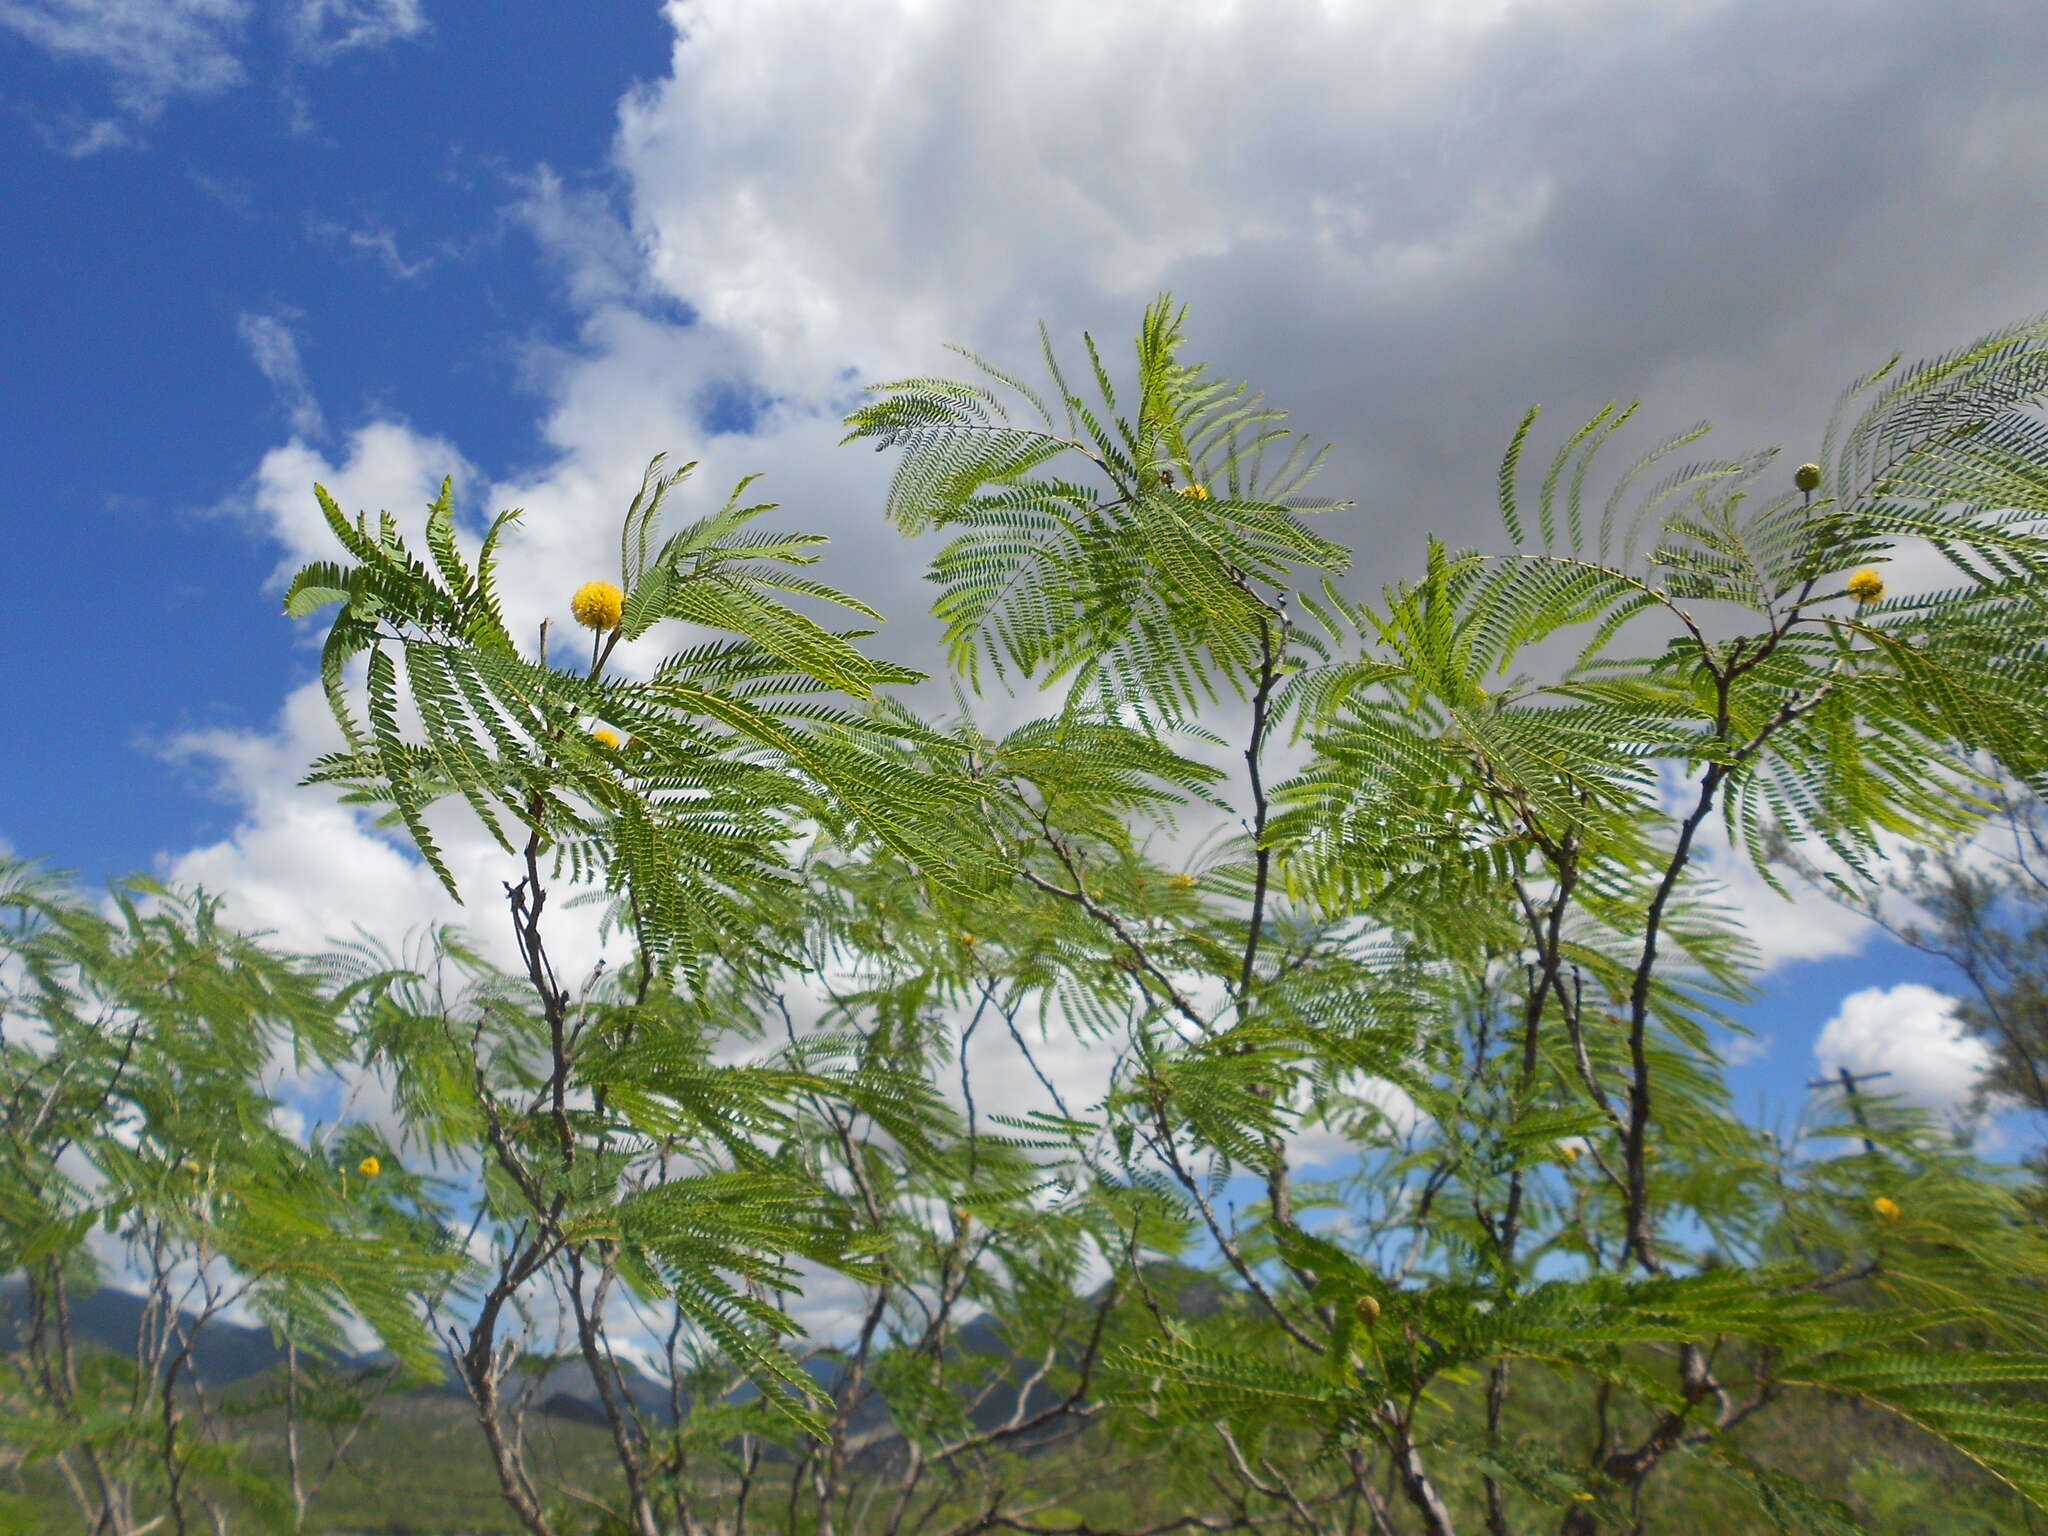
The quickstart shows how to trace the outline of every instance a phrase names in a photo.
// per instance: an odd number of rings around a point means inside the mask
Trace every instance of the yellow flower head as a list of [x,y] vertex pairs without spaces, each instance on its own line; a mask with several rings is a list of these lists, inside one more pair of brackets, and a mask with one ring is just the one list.
[[381,1163],[377,1157],[371,1155],[362,1159],[357,1166],[357,1171],[365,1178],[376,1178],[381,1171]]
[[963,931],[958,936],[959,942],[965,948],[972,950],[977,943],[977,938],[973,933]]
[[591,732],[592,739],[601,746],[610,749],[617,749],[620,744],[620,739],[616,733],[608,728],[599,727]]
[[1581,1154],[1581,1150],[1577,1142],[1565,1141],[1557,1144],[1557,1149],[1560,1155],[1569,1163],[1575,1163]]
[[1883,596],[1886,586],[1879,573],[1873,568],[1861,568],[1851,575],[1846,584],[1846,592],[1860,603],[1874,602]]
[[1194,888],[1196,882],[1193,876],[1185,872],[1180,872],[1171,876],[1168,882],[1169,888],[1178,891],[1185,891]]
[[597,631],[608,631],[618,628],[622,618],[624,595],[619,587],[607,581],[590,581],[580,586],[573,595],[571,604],[573,616],[579,624]]
[[1872,1203],[1872,1208],[1879,1218],[1888,1223],[1896,1222],[1902,1214],[1902,1207],[1888,1196],[1879,1196]]
[[1806,463],[1799,466],[1794,473],[1795,486],[1802,491],[1810,491],[1816,488],[1820,482],[1822,474],[1821,467],[1816,463]]
[[1210,494],[1206,486],[1200,483],[1192,483],[1181,488],[1179,493],[1183,496],[1198,500],[1205,500],[1210,499]]

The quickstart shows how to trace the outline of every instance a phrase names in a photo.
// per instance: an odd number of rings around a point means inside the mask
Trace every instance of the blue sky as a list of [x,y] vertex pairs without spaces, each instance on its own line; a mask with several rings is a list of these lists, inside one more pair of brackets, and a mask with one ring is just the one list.
[[[120,82],[97,59],[57,58],[0,26],[0,195],[17,215],[0,222],[0,262],[19,301],[0,311],[7,431],[0,441],[18,592],[1,620],[11,665],[0,687],[10,719],[35,722],[42,748],[11,777],[4,836],[97,877],[145,866],[168,841],[220,828],[223,810],[190,774],[164,771],[149,746],[193,725],[258,726],[303,669],[264,581],[277,556],[231,514],[257,459],[293,425],[290,408],[253,358],[244,320],[282,322],[330,433],[374,417],[430,423],[480,466],[513,466],[537,455],[532,353],[575,340],[556,271],[515,210],[544,166],[574,185],[609,186],[607,155],[617,101],[637,80],[661,71],[672,33],[648,4],[594,3],[571,36],[541,8],[470,8],[437,15],[419,34],[316,63],[296,54],[278,17],[252,17],[238,38],[246,85],[168,102],[153,122],[123,124],[135,143],[75,157],[51,147],[112,117]],[[84,582],[99,622],[69,622],[29,594]]]
[[[0,258],[7,281],[0,509],[9,534],[0,701],[30,747],[10,760],[0,839],[98,880],[139,867],[221,888],[246,919],[306,945],[358,921],[391,929],[445,914],[428,881],[343,812],[291,783],[324,742],[306,642],[279,614],[276,572],[325,548],[309,518],[315,477],[356,506],[415,512],[444,470],[457,474],[465,516],[519,503],[531,512],[512,600],[537,619],[603,561],[607,527],[655,450],[704,457],[699,496],[760,468],[793,522],[835,534],[839,579],[883,605],[902,655],[926,645],[914,557],[880,527],[878,461],[833,446],[850,381],[948,366],[942,341],[1025,359],[1034,322],[1121,337],[1161,286],[1193,301],[1195,352],[1260,385],[1336,448],[1324,485],[1360,503],[1335,532],[1358,547],[1367,584],[1404,569],[1425,527],[1481,538],[1499,446],[1530,399],[1569,423],[1615,394],[1643,394],[1648,433],[1713,415],[1724,451],[1777,440],[1806,454],[1838,386],[1898,348],[1924,355],[2048,305],[2036,248],[2048,201],[2048,114],[2028,63],[2048,55],[2048,21],[2033,8],[1857,3],[1303,0],[1043,0],[719,0],[513,8],[413,0],[0,0]],[[1810,904],[1796,910],[1740,888],[1776,963],[1754,1017],[1771,1046],[1735,1075],[1744,1103],[1797,1104],[1821,1026],[1839,1015],[1852,1061],[1938,1074],[1956,1062],[1928,993],[1889,991],[1845,1015],[1845,997],[1951,978]],[[491,852],[458,847],[458,867],[487,883]]]

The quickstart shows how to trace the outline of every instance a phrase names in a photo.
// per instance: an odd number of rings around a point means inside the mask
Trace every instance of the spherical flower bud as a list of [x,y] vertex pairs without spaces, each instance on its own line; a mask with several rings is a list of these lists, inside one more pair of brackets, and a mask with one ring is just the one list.
[[1179,493],[1183,496],[1198,500],[1205,500],[1210,499],[1210,494],[1206,486],[1200,483],[1192,483],[1181,488]]
[[582,584],[573,594],[571,606],[574,618],[581,625],[602,632],[617,629],[622,619],[624,595],[619,587],[607,581],[592,581]]
[[1884,595],[1885,584],[1879,573],[1874,568],[1861,568],[1851,575],[1846,584],[1846,590],[1860,605],[1876,601]]
[[1564,1141],[1557,1144],[1557,1150],[1567,1163],[1575,1163],[1581,1154],[1581,1149],[1576,1142]]
[[1888,1223],[1896,1222],[1902,1214],[1902,1207],[1888,1196],[1879,1196],[1872,1203],[1872,1208],[1879,1218]]
[[978,941],[974,933],[962,931],[958,936],[959,942],[963,948],[971,950],[975,947]]
[[1354,1312],[1359,1323],[1369,1329],[1375,1325],[1381,1314],[1381,1305],[1372,1295],[1362,1295],[1355,1301]]
[[357,1171],[365,1178],[376,1178],[381,1171],[381,1163],[377,1157],[371,1155],[363,1158],[357,1166]]
[[1806,463],[1797,467],[1794,473],[1794,484],[1800,491],[1811,491],[1819,485],[1822,475],[1821,467],[1816,463]]

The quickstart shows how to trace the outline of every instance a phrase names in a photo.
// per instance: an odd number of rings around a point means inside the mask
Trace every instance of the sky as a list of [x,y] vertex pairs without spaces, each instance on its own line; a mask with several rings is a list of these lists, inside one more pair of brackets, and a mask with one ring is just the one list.
[[[137,869],[222,892],[235,919],[309,948],[358,924],[390,938],[451,912],[417,862],[298,776],[333,737],[314,679],[316,630],[281,616],[283,579],[329,549],[310,491],[416,520],[446,473],[471,532],[501,506],[527,508],[505,586],[518,621],[563,620],[574,584],[612,569],[616,519],[653,453],[700,461],[685,510],[756,471],[788,524],[833,535],[826,574],[886,612],[885,653],[930,657],[921,560],[880,518],[887,459],[836,444],[861,382],[957,367],[944,342],[1028,364],[1041,318],[1070,355],[1084,327],[1119,347],[1159,289],[1190,301],[1193,355],[1254,384],[1333,450],[1319,488],[1355,502],[1328,530],[1358,550],[1360,591],[1413,569],[1426,530],[1473,541],[1493,535],[1492,481],[1506,437],[1531,401],[1557,435],[1613,397],[1644,399],[1632,443],[1711,417],[1722,453],[1781,442],[1787,466],[1813,454],[1836,392],[1896,351],[1926,356],[2048,307],[2038,231],[2048,226],[2048,10],[2017,0],[1043,0],[589,0],[572,10],[403,0],[0,0],[0,269],[13,302],[0,308],[0,516],[7,531],[0,704],[18,727],[0,801],[0,841],[98,881]],[[1947,1014],[1955,979],[1816,900],[1787,904],[1726,865],[1769,964],[1734,1083],[1745,1107],[1779,1119],[1799,1111],[1806,1078],[1846,1063],[1939,1110],[1960,1102],[1976,1059]],[[495,890],[499,855],[479,834],[445,843],[466,888]]]

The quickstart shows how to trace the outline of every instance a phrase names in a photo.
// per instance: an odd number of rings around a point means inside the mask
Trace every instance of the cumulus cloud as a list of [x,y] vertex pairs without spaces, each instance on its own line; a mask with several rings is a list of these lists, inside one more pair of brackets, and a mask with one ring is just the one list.
[[[1011,360],[1030,356],[1033,319],[1123,333],[1152,289],[1169,284],[1193,299],[1204,353],[1268,388],[1341,443],[1332,474],[1373,498],[1346,531],[1394,535],[1389,554],[1413,547],[1412,512],[1471,528],[1507,428],[1536,394],[1569,412],[1621,390],[1647,389],[1664,413],[1726,412],[1744,439],[1777,424],[1808,438],[1847,374],[1926,330],[1933,345],[2042,302],[2038,280],[2017,263],[1967,299],[1875,260],[1829,259],[1827,288],[1801,276],[1865,225],[1893,226],[1896,206],[1936,198],[1977,222],[2010,198],[2040,210],[2045,181],[2035,163],[1986,132],[1993,115],[2048,116],[1995,85],[1960,98],[1998,103],[1964,114],[1886,89],[1903,70],[1974,67],[2017,87],[2007,47],[2048,27],[2009,18],[1967,38],[1901,5],[1883,42],[1869,28],[1829,42],[1826,69],[1810,67],[1810,47],[1830,30],[1811,14],[1741,3],[1668,4],[1623,15],[1600,0],[1465,6],[1279,0],[1256,9],[1228,3],[901,5],[892,19],[804,0],[693,0],[668,7],[680,35],[669,80],[626,101],[617,150],[650,280],[737,341],[770,387],[823,396],[848,365],[870,375],[921,366],[947,338]],[[1930,140],[1969,141],[1965,188]]]
[[1955,998],[1916,982],[1868,988],[1847,995],[1813,1046],[1815,1060],[1824,1075],[1833,1075],[1845,1067],[1855,1074],[1880,1071],[1892,1074],[1871,1086],[1871,1093],[1896,1095],[1905,1102],[1954,1119],[1966,1114],[1972,1093],[1991,1058],[1985,1042],[1966,1035],[1954,1014]]
[[[835,535],[825,571],[891,616],[877,646],[905,660],[932,656],[918,548],[905,548],[878,515],[888,460],[836,446],[858,382],[960,365],[941,342],[1028,365],[1042,316],[1067,357],[1084,326],[1118,352],[1150,293],[1170,285],[1193,303],[1193,355],[1264,388],[1316,437],[1338,441],[1323,486],[1360,502],[1327,530],[1359,548],[1361,590],[1411,568],[1423,530],[1493,540],[1492,479],[1508,431],[1530,398],[1546,399],[1559,436],[1617,391],[1648,396],[1637,444],[1708,411],[1724,419],[1719,452],[1780,440],[1805,458],[1841,383],[1892,352],[1934,352],[2048,300],[2026,238],[2048,212],[2048,107],[2029,70],[2048,45],[2048,13],[2012,7],[1968,28],[1903,0],[1790,9],[1753,0],[1396,4],[1391,0],[1149,0],[831,5],[822,0],[675,0],[669,74],[620,104],[616,196],[536,170],[513,212],[558,265],[580,329],[573,346],[529,354],[530,380],[544,396],[541,460],[488,479],[427,426],[372,422],[333,460],[298,440],[270,451],[255,474],[247,509],[291,566],[332,553],[308,488],[322,478],[346,507],[417,514],[445,472],[456,472],[470,513],[523,505],[528,519],[506,549],[503,589],[521,634],[614,560],[616,519],[657,448],[704,461],[676,506],[687,517],[756,469],[779,522]],[[232,838],[170,859],[306,933],[359,920],[387,933],[429,912],[432,884],[386,841],[311,792],[285,791],[318,738],[300,695],[270,735],[191,738],[247,812]],[[1772,962],[1853,953],[1866,930],[1818,897],[1789,906],[1711,840],[1707,858]],[[444,845],[465,877],[487,881],[501,856],[478,833],[451,826]],[[759,406],[735,432],[717,407],[738,393]],[[369,7],[320,6],[329,37]]]
[[1332,1105],[1328,1117],[1298,1128],[1285,1138],[1289,1160],[1299,1169],[1344,1162],[1357,1155],[1359,1139],[1350,1133],[1355,1126],[1369,1135],[1383,1132],[1397,1139],[1409,1138],[1428,1123],[1428,1116],[1410,1094],[1396,1083],[1352,1072],[1340,1086],[1338,1101]]
[[[438,923],[459,922],[468,926],[487,957],[510,969],[520,963],[499,894],[509,861],[487,835],[470,827],[466,808],[443,807],[429,819],[469,906],[452,902],[433,875],[396,839],[338,800],[330,787],[301,787],[295,782],[318,755],[343,745],[320,685],[309,682],[289,695],[277,726],[269,732],[199,731],[177,736],[165,749],[170,757],[210,769],[218,792],[238,804],[241,818],[227,837],[159,860],[162,877],[172,884],[196,884],[225,897],[229,918],[241,927],[272,932],[285,948],[314,953],[361,930],[394,946]],[[556,968],[566,978],[583,976],[601,956],[595,912],[565,911],[551,925]]]
[[416,529],[447,476],[461,488],[472,483],[476,475],[456,448],[445,441],[390,420],[375,420],[350,433],[337,460],[297,438],[264,454],[244,496],[229,504],[284,553],[272,579],[280,584],[307,561],[336,557],[340,550],[326,524],[314,494],[314,485],[324,485],[347,516],[389,510]]
[[[1786,963],[1840,958],[1860,952],[1877,933],[1871,921],[1788,872],[1781,872],[1788,894],[1777,891],[1760,875],[1746,853],[1731,846],[1722,818],[1716,814],[1703,823],[1696,840],[1696,869],[1710,884],[1709,899],[1740,927],[1753,946],[1756,964],[1766,973]],[[1698,787],[1673,779],[1667,782],[1667,809],[1688,809]],[[1755,1060],[1767,1047],[1750,1050],[1757,1042],[1737,1042],[1732,1048],[1742,1059]]]

